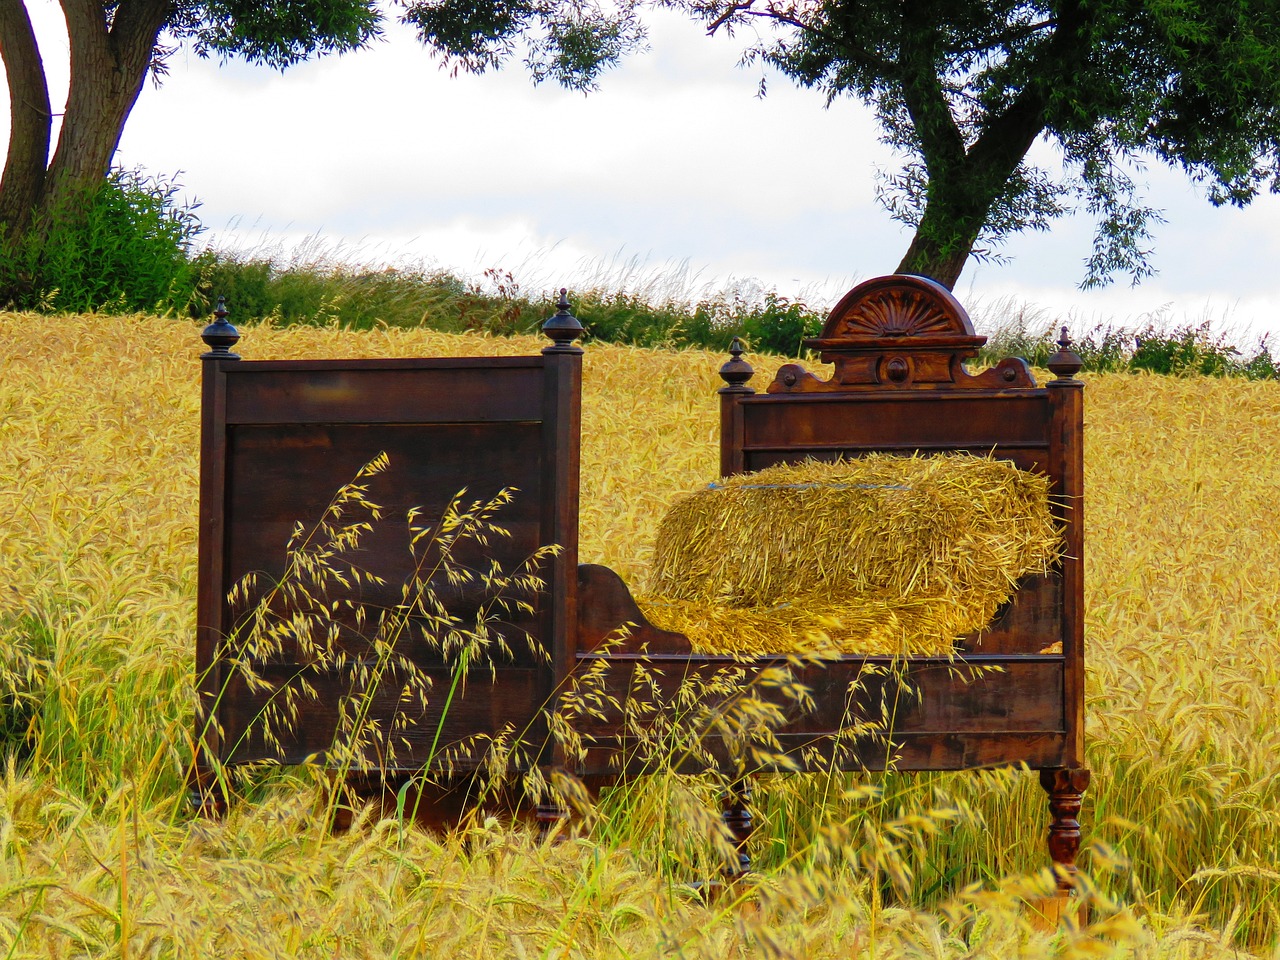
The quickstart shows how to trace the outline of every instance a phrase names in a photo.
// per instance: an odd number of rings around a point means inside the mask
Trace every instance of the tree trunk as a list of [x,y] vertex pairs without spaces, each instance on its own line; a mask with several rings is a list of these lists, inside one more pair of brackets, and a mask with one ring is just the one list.
[[954,230],[958,225],[954,223],[944,225],[953,230],[952,235],[947,241],[940,241],[937,228],[943,227],[945,218],[937,213],[931,218],[930,211],[938,209],[936,204],[930,203],[926,207],[924,214],[908,249],[895,272],[923,276],[933,280],[949,290],[953,289],[969,257],[982,224],[959,235]]
[[52,209],[80,191],[97,185],[105,176],[120,139],[127,118],[136,101],[149,68],[159,34],[170,12],[170,0],[122,0],[108,23],[101,0],[62,0],[71,51],[71,77],[66,111],[55,154],[49,166],[44,209]]
[[1069,75],[1076,67],[1075,50],[1088,47],[1079,40],[1088,18],[1079,1],[1065,0],[1060,6],[1055,32],[1044,53],[1044,80],[1027,85],[1003,110],[985,117],[979,135],[967,146],[936,69],[943,38],[937,26],[929,22],[927,0],[904,4],[900,80],[903,100],[911,119],[929,179],[924,210],[908,251],[897,268],[898,272],[924,275],[949,288],[953,288],[991,212],[1046,123],[1047,102],[1056,86],[1052,77]]
[[10,138],[3,173],[0,177],[0,231],[11,237],[21,233],[29,223],[32,212],[42,200],[51,138],[52,114],[42,60],[34,33],[25,7],[22,3],[0,2],[0,55],[5,67],[10,105]]
[[925,208],[909,249],[896,270],[926,276],[952,290],[995,206],[1044,125],[1043,101],[1036,91],[1026,91],[1003,112],[990,120],[977,140],[957,157],[954,149],[943,152],[922,137],[923,150],[929,174]]
[[172,10],[170,0],[120,0],[109,19],[101,0],[61,0],[68,31],[71,64],[69,95],[56,151],[49,161],[52,115],[43,63],[25,6],[20,0],[0,0],[0,52],[5,66],[10,97],[11,129],[9,147],[0,187],[0,222],[10,239],[28,229],[38,214],[71,204],[76,194],[102,182],[151,64],[158,36]]

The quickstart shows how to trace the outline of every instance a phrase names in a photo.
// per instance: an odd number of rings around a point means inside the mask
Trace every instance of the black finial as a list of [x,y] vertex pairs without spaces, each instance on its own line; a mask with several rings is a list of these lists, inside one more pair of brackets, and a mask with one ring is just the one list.
[[240,338],[238,330],[226,320],[228,313],[225,304],[225,297],[219,296],[214,314],[215,320],[204,328],[201,337],[210,350],[202,355],[202,359],[240,359],[239,355],[230,351]]
[[754,370],[742,357],[744,350],[740,338],[735,336],[732,341],[729,350],[731,359],[722,365],[719,371],[721,378],[726,381],[726,386],[720,389],[719,393],[755,393],[746,384],[754,374]]
[[557,312],[542,325],[542,332],[553,341],[552,345],[543,348],[542,353],[582,353],[582,349],[574,344],[575,340],[585,332],[579,320],[571,314],[566,288],[561,288],[557,305]]
[[1046,365],[1050,371],[1054,373],[1059,380],[1065,380],[1072,379],[1077,372],[1083,367],[1083,361],[1071,348],[1071,341],[1065,324],[1061,329],[1060,339],[1056,342],[1060,349],[1049,358]]

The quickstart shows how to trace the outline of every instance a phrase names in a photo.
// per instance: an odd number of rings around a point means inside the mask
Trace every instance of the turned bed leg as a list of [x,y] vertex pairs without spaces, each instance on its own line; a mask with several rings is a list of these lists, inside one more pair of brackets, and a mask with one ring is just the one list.
[[1083,908],[1073,896],[1077,871],[1076,861],[1081,843],[1081,830],[1078,818],[1084,793],[1090,784],[1091,772],[1084,768],[1051,768],[1040,770],[1040,784],[1048,795],[1050,818],[1047,841],[1057,883],[1056,895],[1033,904],[1033,920],[1036,926],[1046,929],[1055,928],[1064,916],[1074,915],[1079,923],[1083,918]]
[[1081,829],[1078,819],[1084,793],[1089,786],[1091,775],[1089,770],[1084,768],[1052,768],[1040,770],[1040,783],[1049,796],[1050,823],[1048,833],[1048,848],[1054,867],[1060,894],[1066,894],[1074,888],[1076,861],[1081,842]]
[[753,818],[750,807],[751,799],[750,785],[746,779],[733,782],[724,795],[722,802],[722,819],[734,844],[736,858],[726,871],[726,876],[729,881],[740,879],[751,871],[751,864],[749,842],[753,832]]
[[569,818],[569,810],[553,798],[547,798],[537,804],[535,810],[535,819],[540,839],[544,841],[551,835],[557,826]]
[[226,816],[228,804],[223,784],[211,770],[200,768],[193,771],[188,778],[187,802],[196,816],[208,819],[220,819]]

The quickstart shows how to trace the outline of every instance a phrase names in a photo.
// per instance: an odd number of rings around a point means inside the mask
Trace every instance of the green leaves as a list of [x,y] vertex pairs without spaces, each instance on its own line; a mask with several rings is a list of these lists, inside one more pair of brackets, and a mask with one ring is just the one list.
[[607,7],[582,0],[550,0],[543,2],[492,0],[408,0],[402,21],[416,27],[420,39],[454,72],[482,73],[499,67],[522,50],[526,66],[536,83],[551,78],[566,88],[585,92],[596,88],[601,72],[644,44],[644,28],[635,14],[635,0],[622,0]]
[[366,46],[381,35],[381,14],[372,0],[211,0],[205,3],[187,5],[173,26],[175,33],[195,36],[197,54],[204,56],[215,54],[225,59],[238,55],[251,62],[265,64],[282,70],[314,56],[346,52]]
[[501,65],[514,51],[514,37],[525,29],[533,15],[533,8],[527,3],[486,0],[426,0],[408,3],[403,21],[417,28],[419,39],[433,49],[439,51],[447,66],[473,73],[481,73]]
[[[421,42],[453,72],[481,73],[501,66],[520,53],[536,83],[549,78],[572,90],[594,90],[601,72],[644,43],[644,28],[635,14],[635,0],[603,4],[582,0],[397,0],[394,4],[402,22],[415,28]],[[236,56],[282,70],[312,57],[364,48],[382,37],[382,24],[394,5],[373,0],[207,0],[179,3],[167,26],[173,36],[194,38],[197,54],[228,59]]]
[[197,214],[198,202],[184,200],[178,182],[136,170],[116,168],[109,171],[103,182],[51,205],[27,232],[14,237],[0,236],[0,304],[8,303],[21,309],[78,312],[95,310],[181,312],[196,298],[201,264],[190,258],[192,242],[203,228]]
[[[955,282],[955,249],[986,249],[1025,229],[1042,230],[1063,213],[1083,208],[1099,223],[1092,253],[1085,260],[1085,286],[1101,285],[1120,272],[1139,280],[1153,272],[1148,260],[1152,230],[1161,215],[1143,202],[1131,175],[1135,162],[1153,158],[1184,170],[1213,203],[1244,205],[1264,189],[1280,190],[1280,5],[1273,0],[943,0],[818,0],[804,5],[780,0],[673,0],[717,29],[766,20],[775,30],[756,45],[749,57],[771,63],[799,84],[823,91],[829,99],[852,95],[876,109],[884,141],[905,154],[900,172],[882,174],[878,195],[892,216],[918,229],[909,264],[945,282]],[[1049,172],[1026,163],[1027,151],[1042,136],[1059,151],[1062,169]]]

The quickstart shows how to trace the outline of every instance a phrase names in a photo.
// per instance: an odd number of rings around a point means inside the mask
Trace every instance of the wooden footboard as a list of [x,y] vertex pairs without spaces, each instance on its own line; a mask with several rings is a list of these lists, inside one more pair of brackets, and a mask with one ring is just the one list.
[[[547,741],[538,727],[575,646],[581,351],[571,341],[582,331],[564,303],[546,328],[554,343],[532,357],[305,361],[243,361],[230,351],[238,336],[223,314],[206,330],[204,359],[197,648],[199,779],[207,784],[215,768],[264,760],[282,765],[316,761],[342,771],[404,776],[444,762],[463,771],[484,761],[484,750],[460,751],[457,745],[507,735],[514,725],[531,743]],[[474,537],[457,536],[476,504],[495,506]],[[542,589],[502,580],[496,572],[538,577]],[[530,762],[553,763],[554,751],[545,747]],[[451,637],[450,631],[477,631],[482,621],[484,636]],[[485,535],[485,523],[500,527],[506,535]]]

